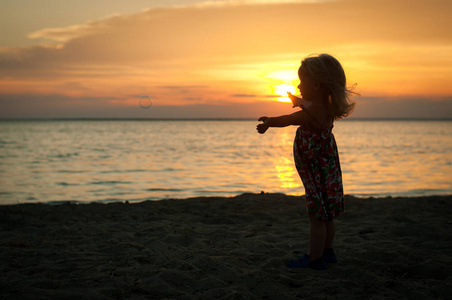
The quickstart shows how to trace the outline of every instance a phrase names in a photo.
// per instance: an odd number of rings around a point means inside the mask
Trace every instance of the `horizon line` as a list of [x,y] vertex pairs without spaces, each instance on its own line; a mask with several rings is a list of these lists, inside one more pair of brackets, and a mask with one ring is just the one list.
[[[189,118],[110,118],[112,117],[106,118],[98,117],[100,118],[0,118],[0,122],[3,121],[257,121],[257,118],[195,118],[197,117]],[[350,117],[348,118],[341,119],[337,121],[452,121],[452,118],[406,118],[402,117],[398,118],[356,118]]]

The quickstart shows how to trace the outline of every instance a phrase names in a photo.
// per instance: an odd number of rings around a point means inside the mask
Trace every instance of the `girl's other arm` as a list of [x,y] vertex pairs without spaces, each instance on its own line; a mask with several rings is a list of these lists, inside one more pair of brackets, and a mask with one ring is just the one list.
[[301,98],[298,98],[298,97],[294,95],[289,92],[287,92],[287,94],[291,101],[293,105],[292,108],[298,107],[300,106]]

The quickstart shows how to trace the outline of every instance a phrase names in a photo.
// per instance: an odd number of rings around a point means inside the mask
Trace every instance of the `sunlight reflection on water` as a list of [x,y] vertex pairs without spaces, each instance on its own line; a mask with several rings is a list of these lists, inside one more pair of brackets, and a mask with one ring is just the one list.
[[[294,166],[292,151],[296,127],[272,128],[264,136],[254,132],[257,122],[251,121],[2,121],[0,125],[0,203],[70,201],[140,201],[149,199],[182,198],[197,196],[230,196],[246,192],[278,192],[295,195],[304,195],[303,186]],[[339,148],[346,194],[379,196],[393,195],[452,194],[452,122],[411,121],[340,121],[335,124],[334,131]]]

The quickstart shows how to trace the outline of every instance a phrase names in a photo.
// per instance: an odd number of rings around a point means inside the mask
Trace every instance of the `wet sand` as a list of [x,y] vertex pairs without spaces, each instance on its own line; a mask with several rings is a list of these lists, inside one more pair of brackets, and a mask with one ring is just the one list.
[[448,299],[452,293],[452,196],[438,196],[415,198],[396,198],[364,199],[346,196],[346,212],[337,221],[338,227],[335,248],[339,262],[328,266],[326,271],[286,268],[286,262],[306,252],[308,244],[308,222],[304,206],[304,198],[277,194],[245,194],[231,198],[209,197],[136,203],[86,204],[63,204],[59,205],[29,204],[0,206],[0,299],[422,299]]

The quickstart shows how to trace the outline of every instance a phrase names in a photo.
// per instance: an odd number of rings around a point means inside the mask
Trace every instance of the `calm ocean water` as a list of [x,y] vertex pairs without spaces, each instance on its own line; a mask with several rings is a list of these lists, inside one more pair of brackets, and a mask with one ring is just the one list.
[[[0,121],[0,204],[71,201],[86,202],[140,201],[199,196],[231,196],[247,192],[279,192],[294,195],[304,195],[304,190],[293,163],[292,148],[296,127],[269,130],[264,136],[255,132],[257,121],[126,121],[122,120],[98,121],[67,120],[63,121]],[[336,122],[334,130],[339,149],[342,166],[345,193],[360,196],[413,196],[437,194],[452,194],[452,121],[365,121],[345,120]]]

